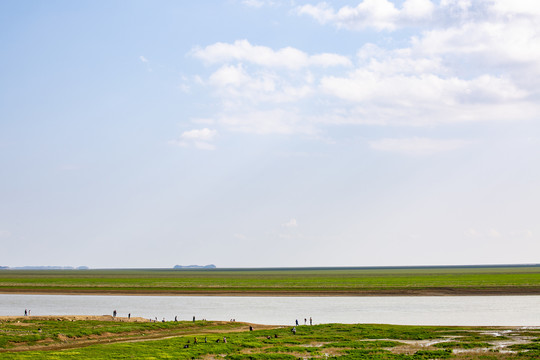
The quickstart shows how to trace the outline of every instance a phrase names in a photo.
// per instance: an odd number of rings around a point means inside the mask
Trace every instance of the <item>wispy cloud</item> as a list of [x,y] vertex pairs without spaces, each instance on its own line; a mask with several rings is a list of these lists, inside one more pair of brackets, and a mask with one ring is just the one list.
[[188,147],[192,146],[199,149],[206,150],[214,150],[216,146],[212,143],[217,135],[217,130],[213,130],[206,128],[201,129],[195,129],[183,132],[180,137],[176,140],[171,141],[172,144],[183,147]]
[[290,220],[282,224],[283,227],[290,228],[294,228],[298,226],[297,220],[295,218],[291,218]]

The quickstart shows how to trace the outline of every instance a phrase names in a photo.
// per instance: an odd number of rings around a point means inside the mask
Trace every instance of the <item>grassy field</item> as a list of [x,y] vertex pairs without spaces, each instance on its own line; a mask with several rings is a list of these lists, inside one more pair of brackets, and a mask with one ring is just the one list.
[[528,294],[540,294],[540,266],[525,267],[404,268],[398,269],[361,269],[235,270],[46,270],[0,270],[0,293],[14,293],[143,294],[266,295],[409,295]]
[[[260,327],[254,324],[254,331],[249,331],[249,324],[200,321],[196,322],[138,323],[114,321],[75,321],[67,319],[42,319],[21,318],[0,321],[0,358],[5,359],[178,359],[391,359],[409,360],[424,359],[538,359],[540,355],[540,329],[400,326],[382,325],[355,325],[333,324],[297,327],[297,333],[293,334],[290,327]],[[225,336],[228,342],[223,342]]]

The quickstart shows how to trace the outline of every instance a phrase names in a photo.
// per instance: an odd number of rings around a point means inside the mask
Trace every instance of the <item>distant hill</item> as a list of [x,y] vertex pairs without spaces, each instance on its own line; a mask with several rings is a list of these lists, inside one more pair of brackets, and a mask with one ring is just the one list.
[[86,266],[73,267],[71,266],[28,266],[16,267],[0,266],[0,269],[22,270],[86,270],[90,268]]
[[172,268],[175,269],[214,269],[217,267],[213,264],[208,264],[210,265],[203,265],[205,266],[197,265],[189,265],[185,266],[181,265],[176,265]]

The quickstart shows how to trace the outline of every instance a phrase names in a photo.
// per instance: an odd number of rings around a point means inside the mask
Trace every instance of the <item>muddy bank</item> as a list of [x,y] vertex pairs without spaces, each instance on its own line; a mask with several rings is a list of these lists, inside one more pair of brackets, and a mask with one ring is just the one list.
[[102,295],[167,296],[175,295],[180,296],[311,296],[348,296],[352,297],[385,296],[495,296],[524,295],[540,295],[540,286],[538,287],[497,287],[475,288],[451,288],[447,287],[416,289],[392,289],[336,291],[329,290],[307,291],[281,290],[247,291],[213,290],[186,291],[178,290],[140,289],[135,290],[131,289],[110,289],[104,290],[96,288],[76,289],[28,289],[6,288],[0,289],[0,294],[20,294],[43,295]]

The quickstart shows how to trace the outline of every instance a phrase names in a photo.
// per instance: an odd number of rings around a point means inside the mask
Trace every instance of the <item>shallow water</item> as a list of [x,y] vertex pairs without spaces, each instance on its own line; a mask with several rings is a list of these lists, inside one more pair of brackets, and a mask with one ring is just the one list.
[[312,316],[314,323],[367,323],[417,325],[510,326],[540,326],[540,296],[487,296],[401,297],[233,297],[211,296],[93,296],[71,295],[0,295],[0,316],[15,315],[23,315],[25,309],[31,309],[31,315],[111,315],[113,310],[117,310],[119,316],[131,316],[172,320],[178,315],[178,320],[191,320],[194,315],[197,319],[220,320],[235,320],[262,324],[292,325],[297,318],[301,325]]

